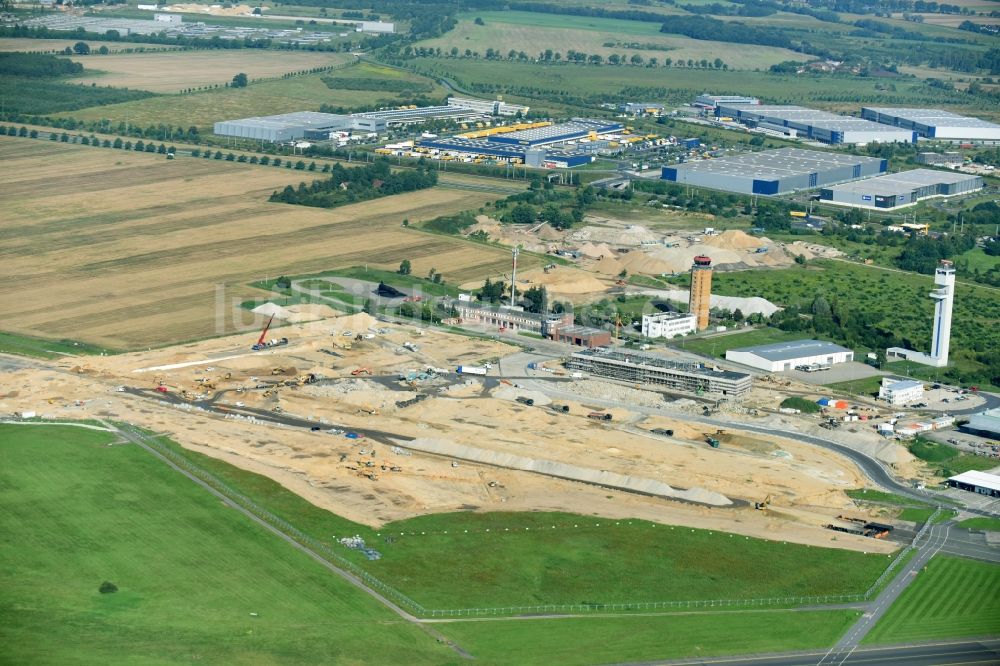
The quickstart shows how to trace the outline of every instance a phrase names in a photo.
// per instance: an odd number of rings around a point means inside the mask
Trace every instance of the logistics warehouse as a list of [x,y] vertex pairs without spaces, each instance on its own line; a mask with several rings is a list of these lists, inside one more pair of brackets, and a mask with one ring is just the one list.
[[899,208],[916,204],[920,200],[933,197],[946,197],[963,194],[981,189],[984,184],[982,177],[968,174],[924,169],[916,169],[881,176],[861,181],[830,186],[821,189],[820,197],[822,201],[846,206],[883,209]]
[[685,163],[662,168],[662,179],[702,187],[747,194],[778,195],[861,179],[885,173],[889,164],[884,159],[793,148],[784,148],[718,159]]
[[861,116],[865,119],[910,130],[921,137],[932,139],[955,140],[967,140],[1000,143],[1000,125],[995,124],[978,118],[959,115],[951,112],[935,109],[912,108],[862,107]]
[[749,126],[779,131],[792,130],[795,136],[832,144],[908,143],[917,141],[917,133],[912,130],[888,125],[861,118],[856,118],[804,107],[785,105],[764,105],[728,104],[722,103],[714,107],[715,116],[734,119]]

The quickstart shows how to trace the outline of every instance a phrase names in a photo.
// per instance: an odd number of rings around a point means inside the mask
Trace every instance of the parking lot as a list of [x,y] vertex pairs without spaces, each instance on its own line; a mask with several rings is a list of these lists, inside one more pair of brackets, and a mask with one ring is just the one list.
[[835,364],[826,370],[811,372],[806,372],[798,370],[791,370],[780,373],[790,379],[806,383],[820,385],[859,380],[874,376],[888,374],[866,364],[857,362]]

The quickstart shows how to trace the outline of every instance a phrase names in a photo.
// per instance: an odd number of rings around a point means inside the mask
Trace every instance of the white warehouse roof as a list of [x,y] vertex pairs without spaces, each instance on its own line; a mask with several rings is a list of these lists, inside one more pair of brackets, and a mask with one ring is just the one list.
[[951,481],[981,487],[1000,492],[1000,476],[986,472],[976,471],[968,471],[947,479]]
[[851,350],[829,342],[814,340],[799,340],[728,350],[730,352],[740,352],[754,354],[770,361],[781,361],[846,352],[850,352]]

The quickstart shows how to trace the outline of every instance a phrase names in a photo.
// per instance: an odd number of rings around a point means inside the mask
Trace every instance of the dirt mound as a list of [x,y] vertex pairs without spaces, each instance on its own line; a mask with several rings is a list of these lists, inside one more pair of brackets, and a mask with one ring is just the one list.
[[266,302],[253,309],[252,312],[266,317],[273,317],[277,319],[288,321],[292,318],[292,313],[280,306],[271,302]]
[[751,236],[740,230],[728,230],[718,235],[705,237],[703,241],[705,245],[722,249],[737,250],[741,250],[754,249],[771,244],[769,240]]
[[366,313],[358,313],[353,315],[339,317],[333,320],[334,330],[338,330],[360,332],[379,325],[378,320]]
[[535,233],[539,239],[550,241],[560,240],[564,237],[565,233],[556,229],[547,223],[545,223],[538,228]]
[[585,242],[577,249],[584,256],[596,259],[602,257],[609,258],[613,258],[617,256],[615,251],[609,247],[608,243],[601,243],[597,244],[589,242]]
[[587,272],[569,267],[558,267],[548,273],[537,269],[529,271],[519,275],[519,280],[529,284],[544,285],[551,293],[566,294],[582,294],[606,291],[606,286]]

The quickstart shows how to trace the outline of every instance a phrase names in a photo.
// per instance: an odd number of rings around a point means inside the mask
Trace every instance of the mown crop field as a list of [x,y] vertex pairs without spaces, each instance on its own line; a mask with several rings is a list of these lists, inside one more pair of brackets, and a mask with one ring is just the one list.
[[[37,39],[15,38],[0,38],[0,51],[45,52],[61,52],[66,48],[71,48],[80,40],[64,39]],[[179,47],[167,45],[148,45],[118,42],[102,42],[93,44],[94,51],[102,45],[107,47],[112,53],[127,50],[136,50],[141,49],[149,51],[172,50]],[[86,58],[83,63],[86,65]]]
[[300,51],[271,51],[259,49],[239,50],[202,50],[125,54],[77,58],[85,67],[83,76],[72,80],[80,83],[131,88],[167,93],[205,86],[227,84],[237,73],[245,73],[250,80],[265,78],[279,77],[287,73],[343,64],[353,59],[350,54]]
[[415,274],[425,275],[432,267],[458,282],[501,273],[510,261],[508,251],[400,226],[403,218],[414,222],[481,206],[497,194],[477,190],[437,188],[326,210],[266,202],[273,189],[323,176],[317,173],[182,156],[170,162],[160,155],[0,136],[0,155],[8,175],[0,195],[5,224],[0,231],[0,252],[7,276],[0,288],[0,301],[6,310],[5,331],[48,338],[80,340],[114,349],[144,348],[233,332],[243,319],[238,303],[256,293],[246,284],[270,275],[311,273],[359,265],[396,269],[402,259],[410,259]]
[[[117,439],[107,433],[74,427],[0,425],[0,505],[4,547],[0,551],[0,635],[5,663],[39,664],[100,663],[162,664],[171,663],[278,664],[358,663],[455,664],[463,659],[412,624],[405,622],[298,550],[235,511],[145,451],[133,445],[110,445]],[[98,591],[105,580],[117,586],[118,592],[102,594]]]
[[978,636],[1000,636],[1000,565],[972,560],[938,555],[933,558],[925,569],[918,574],[916,580],[907,588],[865,639],[864,643],[895,643]]
[[[193,125],[206,134],[210,133],[212,125],[220,120],[269,115],[307,110],[317,110],[324,104],[354,108],[375,105],[392,105],[402,103],[399,94],[365,90],[331,89],[322,80],[322,74],[298,76],[252,84],[245,88],[223,88],[189,94],[158,97],[151,103],[132,102],[95,107],[61,114],[84,120],[110,119],[115,122],[123,121],[144,126],[166,123],[186,127]],[[382,76],[387,79],[397,79],[396,70],[378,67],[374,73],[367,69],[360,71],[365,78]],[[413,80],[430,85],[433,91],[427,95],[441,97],[445,90],[424,77],[410,75]],[[355,75],[355,65],[331,73],[338,77]],[[241,70],[237,69],[229,75],[230,79]]]
[[[548,48],[565,56],[569,50],[606,56],[615,54],[628,56],[639,55],[645,60],[655,56],[662,65],[665,58],[701,61],[720,58],[732,69],[762,69],[779,62],[790,60],[807,60],[806,56],[787,49],[752,45],[741,45],[738,56],[723,43],[660,33],[660,24],[636,21],[513,11],[498,12],[475,12],[462,17],[455,29],[438,38],[421,42],[417,46],[441,48],[444,53],[456,46],[462,54],[467,48],[484,55],[487,48],[493,48],[506,56],[509,50],[524,51],[531,59]],[[483,18],[484,26],[474,24],[475,17]],[[639,43],[643,48],[629,48],[628,43]],[[608,48],[607,43],[616,44]]]

